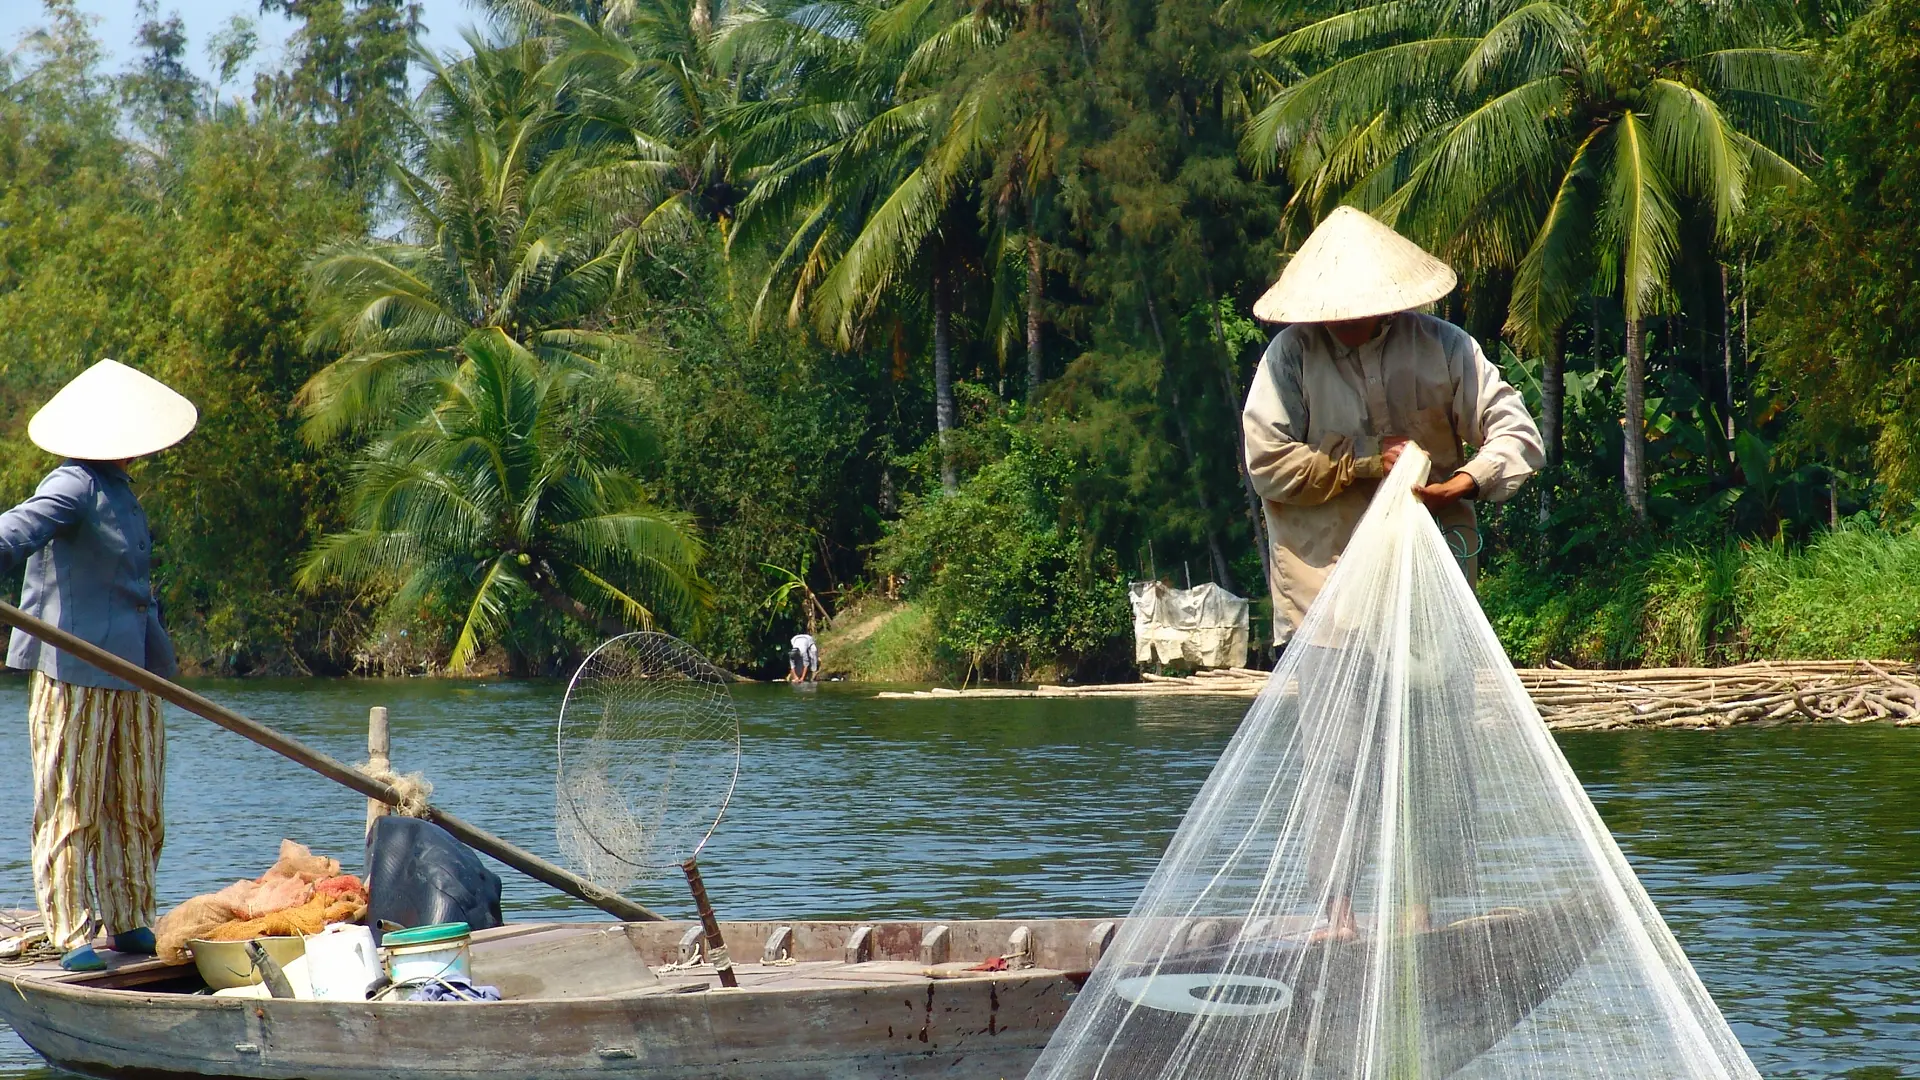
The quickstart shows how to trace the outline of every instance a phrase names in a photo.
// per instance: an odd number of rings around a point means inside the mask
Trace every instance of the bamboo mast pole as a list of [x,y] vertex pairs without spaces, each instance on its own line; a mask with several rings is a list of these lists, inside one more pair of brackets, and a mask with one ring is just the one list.
[[[375,774],[391,773],[389,711],[385,706],[374,706],[369,709],[368,732],[368,770]],[[370,835],[378,819],[389,814],[389,804],[377,799],[369,798],[367,802],[366,830]]]
[[[240,714],[8,604],[0,603],[0,621],[35,637],[108,673],[270,750],[371,799],[392,805],[401,802],[400,793],[392,786],[334,758]],[[662,917],[644,906],[599,887],[565,869],[448,812],[429,806],[423,815],[462,842],[516,870],[625,921],[662,921]]]

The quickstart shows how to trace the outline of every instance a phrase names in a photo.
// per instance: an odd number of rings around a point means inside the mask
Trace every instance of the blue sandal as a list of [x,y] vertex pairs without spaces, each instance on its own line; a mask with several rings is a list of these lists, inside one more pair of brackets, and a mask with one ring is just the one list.
[[116,952],[153,956],[158,951],[155,936],[150,928],[141,927],[112,935],[111,948]]
[[64,954],[59,961],[61,968],[71,972],[92,972],[105,971],[108,966],[89,943],[78,947]]

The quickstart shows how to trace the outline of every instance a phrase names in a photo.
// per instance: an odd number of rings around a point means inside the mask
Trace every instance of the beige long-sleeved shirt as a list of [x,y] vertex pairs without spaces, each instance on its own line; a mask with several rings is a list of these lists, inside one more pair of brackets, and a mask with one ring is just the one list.
[[[1400,436],[1416,442],[1432,457],[1432,482],[1463,471],[1474,479],[1477,499],[1498,503],[1511,497],[1544,460],[1542,439],[1521,398],[1463,329],[1429,315],[1402,313],[1388,318],[1372,341],[1350,350],[1319,324],[1295,324],[1276,335],[1256,371],[1243,412],[1247,464],[1252,483],[1263,499],[1272,548],[1272,587],[1276,641],[1287,641],[1316,597],[1358,523],[1382,474],[1381,441]],[[1472,502],[1464,500],[1435,512],[1442,527],[1475,524]]]

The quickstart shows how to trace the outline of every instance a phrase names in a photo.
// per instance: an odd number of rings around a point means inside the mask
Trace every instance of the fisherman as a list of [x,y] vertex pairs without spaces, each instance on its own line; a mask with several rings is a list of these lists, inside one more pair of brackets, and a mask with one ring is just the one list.
[[[1320,224],[1253,310],[1264,321],[1290,324],[1273,337],[1255,373],[1243,413],[1246,462],[1252,484],[1263,499],[1271,549],[1273,619],[1276,645],[1289,641],[1348,542],[1380,479],[1393,467],[1407,442],[1418,443],[1433,459],[1428,481],[1416,489],[1452,542],[1471,580],[1477,572],[1478,535],[1472,503],[1507,501],[1545,460],[1541,436],[1522,400],[1467,332],[1441,319],[1412,310],[1449,295],[1458,279],[1447,265],[1360,210],[1340,206]],[[1465,444],[1478,448],[1468,459]]]
[[818,680],[820,662],[818,646],[813,636],[807,633],[801,633],[791,638],[789,658],[790,664],[789,681],[795,683],[807,683]]
[[[1476,576],[1479,542],[1473,503],[1506,501],[1544,461],[1542,439],[1522,400],[1469,334],[1444,320],[1412,310],[1446,297],[1458,282],[1450,267],[1360,210],[1341,206],[1320,224],[1253,310],[1261,320],[1289,324],[1274,337],[1256,371],[1243,413],[1246,465],[1253,485],[1262,497],[1271,545],[1271,591],[1276,645],[1289,642],[1351,538],[1377,487],[1411,441],[1432,459],[1426,481],[1415,489],[1445,533],[1470,582]],[[1335,835],[1354,828],[1352,792],[1362,761],[1380,768],[1385,727],[1333,722],[1328,711],[1308,706],[1307,697],[1339,688],[1303,685],[1300,724],[1320,779],[1318,810],[1326,822],[1309,851],[1309,873],[1326,899],[1326,923],[1319,936],[1351,939],[1359,931],[1350,901],[1364,853],[1354,852]],[[1445,832],[1446,814],[1421,812],[1421,799],[1472,798],[1472,792],[1414,791],[1407,842],[1413,843],[1408,919],[1412,929],[1426,928],[1429,896],[1472,895],[1471,838]],[[1442,774],[1447,753],[1415,730],[1406,750],[1424,775]]]
[[[36,896],[50,942],[65,952],[60,965],[72,971],[102,970],[107,965],[90,944],[97,929],[106,929],[115,952],[154,953],[155,873],[163,840],[164,735],[161,700],[15,629],[6,665],[30,671],[28,715],[34,790],[32,861]],[[22,609],[163,677],[175,674],[176,660],[150,579],[151,539],[146,517],[130,485],[126,463],[177,443],[195,427],[198,412],[187,399],[150,377],[109,359],[102,360],[67,384],[30,419],[27,435],[38,447],[64,459],[26,500],[0,516],[0,574],[25,566]]]

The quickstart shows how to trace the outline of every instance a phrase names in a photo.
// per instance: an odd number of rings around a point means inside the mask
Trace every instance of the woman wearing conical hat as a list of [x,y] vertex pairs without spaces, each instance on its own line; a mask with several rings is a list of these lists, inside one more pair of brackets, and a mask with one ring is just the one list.
[[1377,485],[1410,440],[1432,457],[1430,481],[1418,490],[1443,528],[1461,527],[1469,577],[1476,571],[1473,501],[1501,502],[1511,497],[1544,460],[1542,437],[1520,398],[1467,332],[1443,320],[1412,311],[1450,294],[1458,279],[1449,267],[1372,217],[1351,207],[1339,207],[1320,224],[1253,310],[1261,320],[1290,324],[1273,338],[1255,374],[1243,412],[1247,468],[1262,499],[1272,546],[1272,593],[1276,644],[1289,640],[1346,546]]
[[[15,629],[7,656],[8,667],[30,670],[29,722],[34,788],[32,855],[35,892],[51,943],[66,951],[61,964],[71,970],[97,970],[106,966],[90,944],[96,928],[104,928],[117,951],[153,953],[154,875],[163,839],[164,733],[159,699]],[[27,434],[37,446],[64,459],[26,500],[0,516],[0,574],[25,566],[21,605],[27,612],[158,674],[172,676],[176,664],[150,581],[151,536],[125,467],[130,460],[160,451],[184,438],[198,421],[194,405],[158,381],[112,360],[102,360],[69,383],[31,418]]]

